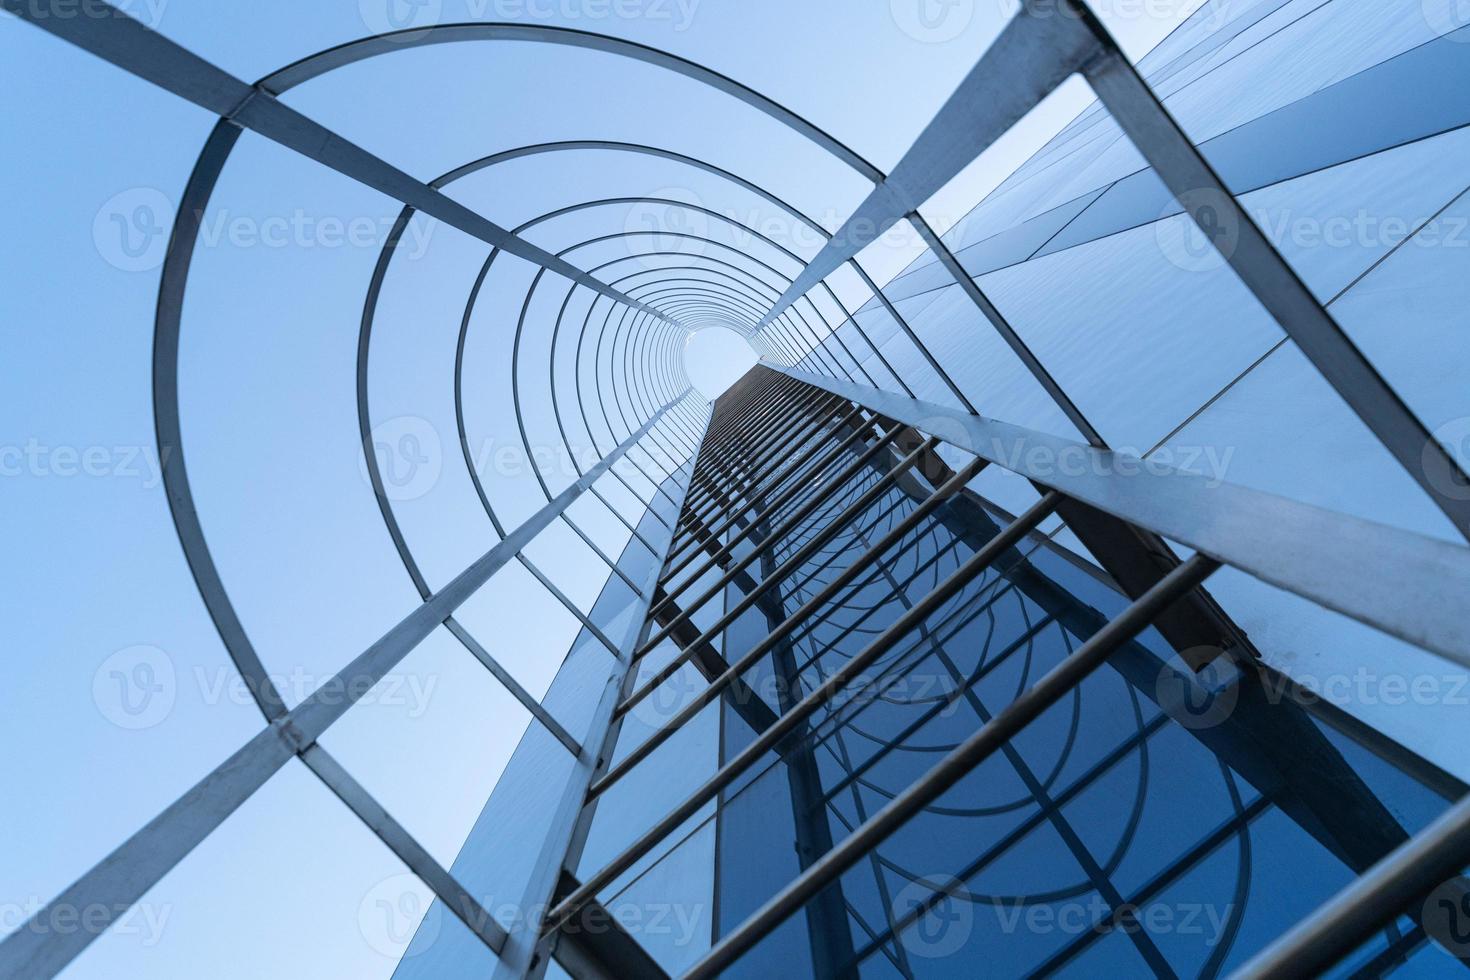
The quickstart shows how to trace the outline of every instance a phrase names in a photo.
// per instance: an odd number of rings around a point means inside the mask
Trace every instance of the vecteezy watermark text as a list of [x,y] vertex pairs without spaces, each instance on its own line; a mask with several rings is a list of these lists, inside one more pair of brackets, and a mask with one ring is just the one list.
[[1206,487],[1214,488],[1224,484],[1236,447],[1162,445],[1144,455],[1135,448],[1121,447],[1106,451],[1079,444],[1054,445],[1038,443],[1028,445],[1025,439],[1006,441],[995,439],[991,448],[992,455],[1005,468],[1035,478],[1102,476],[1132,477],[1144,474],[1161,477],[1175,476],[1183,473],[1204,477]]
[[98,902],[79,904],[58,901],[49,903],[35,896],[21,902],[0,902],[0,935],[22,930],[39,935],[64,936],[82,933],[95,936],[105,932],[118,936],[137,937],[140,946],[153,947],[159,943],[173,910],[173,905],[148,902],[110,904]]
[[[245,706],[257,704],[257,697],[247,682],[233,667],[195,664],[187,674],[180,671],[169,654],[156,646],[140,644],[118,650],[100,663],[92,678],[92,698],[102,716],[119,727],[130,730],[151,729],[170,717],[178,701],[181,685],[191,685],[201,704],[212,706],[226,703]],[[259,699],[286,709],[311,697],[325,705],[371,705],[399,709],[408,719],[420,719],[428,710],[441,678],[436,673],[390,672],[380,677],[373,674],[323,676],[298,666],[288,670],[266,674],[271,689],[259,691]]]
[[618,21],[637,21],[668,25],[670,30],[683,33],[693,25],[702,0],[464,0],[462,5],[441,0],[359,0],[359,15],[364,25],[374,34],[408,32],[407,39],[448,21],[493,22],[580,23],[603,24]]
[[12,14],[9,10],[0,12],[0,21],[17,16],[33,22],[41,23],[52,20],[101,19],[131,18],[155,30],[159,27],[169,0],[15,0],[14,5],[20,8],[18,14]]
[[156,447],[132,445],[90,445],[50,444],[33,437],[20,444],[0,444],[0,477],[62,478],[112,478],[136,480],[146,489],[156,488],[161,481],[163,459]]
[[[435,899],[428,887],[413,874],[401,873],[376,882],[363,896],[356,914],[360,934],[374,951],[393,960],[417,956],[432,948],[442,934],[444,916],[452,914],[478,931],[493,923],[509,931],[524,923],[534,928],[544,921],[551,906],[544,904],[526,906],[505,902],[484,906],[459,898],[460,907],[453,908]],[[561,927],[563,935],[602,935],[619,932],[636,938],[657,937],[660,946],[689,947],[708,937],[710,909],[705,903],[623,900],[585,910]]]
[[[380,250],[388,244],[397,214],[374,215],[317,213],[300,207],[274,214],[243,213],[222,206],[200,215],[196,246],[204,248],[341,250],[346,249]],[[120,192],[103,203],[94,217],[92,232],[95,249],[108,264],[127,273],[155,270],[164,260],[177,208],[169,197],[155,188],[137,187]],[[420,213],[411,220],[396,243],[395,256],[411,261],[424,257],[439,222]]]
[[1080,935],[1093,929],[1097,923],[1112,920],[1120,931],[1130,932],[1144,930],[1153,935],[1169,934],[1200,937],[1207,947],[1214,947],[1225,936],[1233,916],[1234,905],[1196,902],[1154,902],[1141,906],[1127,902],[1115,908],[1100,896],[1094,894],[1086,900],[1065,902],[1059,904],[1004,902],[992,906],[1000,928],[1006,935],[1021,931],[1040,935],[1058,933],[1069,935]]
[[1240,208],[1219,190],[1207,188],[1184,193],[1177,201],[1191,217],[1179,215],[1175,204],[1169,204],[1154,227],[1157,245],[1169,263],[1188,272],[1212,272],[1232,259],[1242,240],[1242,211],[1276,247],[1292,252],[1356,249],[1379,254],[1401,247],[1431,250],[1470,249],[1470,216],[1455,214],[1398,214],[1360,208],[1350,213],[1324,215],[1244,203]]

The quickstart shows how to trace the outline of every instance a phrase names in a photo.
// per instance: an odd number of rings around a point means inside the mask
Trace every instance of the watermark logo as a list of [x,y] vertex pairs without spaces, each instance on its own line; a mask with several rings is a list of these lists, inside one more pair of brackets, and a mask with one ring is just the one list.
[[1461,876],[1446,881],[1432,891],[1423,905],[1421,919],[1425,932],[1446,952],[1459,959],[1470,958],[1470,882]]
[[75,0],[16,0],[14,5],[17,11],[0,10],[0,22],[21,17],[34,23],[43,23],[49,20],[100,19],[130,18],[151,29],[159,29],[169,0]]
[[[900,939],[906,952],[912,956],[925,959],[939,959],[951,956],[961,950],[971,937],[974,925],[974,906],[962,882],[950,876],[943,875],[911,882],[894,895],[892,906],[895,920],[915,917],[914,922],[903,929]],[[941,891],[945,897],[935,898]]]
[[36,896],[32,896],[24,901],[0,903],[0,935],[23,931],[34,935],[60,937],[78,934],[98,936],[105,932],[111,935],[135,938],[140,947],[151,948],[160,944],[174,905],[148,902],[110,904],[98,902],[78,904],[61,901],[47,902]]
[[935,487],[941,486],[950,475],[948,464],[944,458],[945,446],[964,446],[973,444],[964,422],[959,417],[945,416],[931,416],[920,420],[915,427],[921,432],[939,439],[943,444],[933,451],[922,454],[917,463],[917,471]]
[[119,650],[103,661],[94,674],[92,688],[93,699],[101,714],[118,727],[130,730],[148,729],[162,722],[170,714],[177,695],[177,678],[172,660],[162,649],[148,645],[136,645]]
[[[238,214],[223,206],[200,216],[195,242],[198,248],[339,250],[348,248],[377,251],[387,246],[395,217],[390,215],[352,215],[318,214],[299,208],[278,213]],[[151,271],[163,264],[175,219],[176,207],[163,192],[147,187],[135,187],[118,193],[104,203],[93,218],[93,241],[98,254],[111,265],[126,272]],[[421,259],[427,252],[439,222],[418,215],[395,244],[397,257],[410,261]]]
[[1155,683],[1156,700],[1162,710],[1180,725],[1189,730],[1206,730],[1220,725],[1230,717],[1238,702],[1241,676],[1238,668],[1213,648],[1200,648],[1198,652],[1214,657],[1198,673],[1191,668],[1178,654],[1163,665]]
[[[382,880],[366,893],[359,905],[357,918],[360,933],[372,949],[379,954],[396,961],[408,956],[417,955],[434,944],[442,925],[442,909],[433,901],[426,886],[415,875],[406,872]],[[413,944],[415,935],[422,933],[419,943]]]
[[[948,718],[960,709],[960,688],[948,672],[913,669],[900,674],[861,675],[853,678],[828,704],[833,713],[868,704],[879,698],[890,704],[936,705],[935,717]],[[709,685],[691,665],[685,663],[639,698],[627,714],[652,729],[663,729],[700,694],[708,690]],[[738,711],[749,705],[763,703],[762,712],[799,699],[805,693],[779,675],[769,674],[735,682],[722,695],[726,704]]]
[[[1255,0],[1208,0],[1190,16],[1195,19],[1201,19],[1208,32],[1219,30],[1234,20],[1237,14],[1248,12],[1255,8]],[[1178,8],[1188,4],[1190,0],[1174,0],[1174,11],[1170,22],[1175,23],[1180,20]]]
[[263,703],[287,709],[311,698],[324,707],[351,706],[388,708],[412,721],[423,717],[430,709],[441,679],[437,673],[401,672],[320,675],[299,664],[282,671],[267,672],[258,691],[233,666],[194,664],[189,670],[179,670],[167,652],[150,645],[137,645],[120,650],[108,657],[95,671],[92,684],[93,700],[102,715],[122,729],[137,730],[154,727],[169,716],[182,689],[207,707],[228,704],[247,706]]
[[506,21],[524,20],[572,22],[583,21],[642,21],[668,24],[673,32],[682,33],[691,27],[701,0],[468,0],[467,6],[472,19]]
[[993,906],[1000,929],[1006,936],[1024,933],[1034,935],[1079,935],[1094,930],[1100,923],[1111,922],[1129,932],[1144,930],[1153,935],[1177,935],[1190,937],[1210,948],[1216,947],[1225,936],[1236,913],[1235,905],[1191,902],[1153,902],[1143,906],[1132,903],[1123,903],[1115,908],[1095,892],[1086,899],[1059,903],[1028,903],[1024,900],[1005,900]]
[[440,21],[443,0],[358,0],[360,19],[371,34],[397,34],[401,40],[414,40],[418,33],[404,34],[400,32],[416,32],[436,26]]
[[405,501],[417,499],[427,494],[437,483],[442,471],[443,458],[442,445],[437,431],[427,420],[414,416],[399,416],[387,420],[374,427],[359,463],[361,477],[371,486],[371,476],[368,471],[368,458],[370,454],[381,477],[383,496],[392,501]]
[[[1431,484],[1440,492],[1454,500],[1463,501],[1470,500],[1470,484],[1464,476],[1470,470],[1470,417],[1459,417],[1442,424],[1432,434],[1434,442],[1424,447],[1422,461],[1425,472]],[[1447,451],[1451,459],[1458,463],[1459,471],[1447,470],[1438,451],[1441,447]]]
[[[1118,24],[1126,22],[1154,21],[1173,27],[1187,18],[1193,23],[1201,25],[1206,32],[1217,30],[1229,21],[1240,0],[1207,0],[1190,13],[1191,0],[998,0],[999,9],[1007,21],[1025,9],[1031,17],[1038,19],[1061,17],[1080,20],[1089,9],[1105,23]],[[1255,0],[1246,0],[1247,5]]]
[[[638,722],[655,732],[665,727],[691,700],[705,684],[700,684],[687,665],[682,666],[666,679],[640,698],[629,711],[629,715]],[[743,689],[736,692],[737,697],[746,693]]]
[[22,444],[0,444],[0,478],[27,477],[39,479],[108,478],[136,480],[146,489],[156,488],[162,480],[163,462],[168,450],[161,453],[153,447],[133,445],[51,445],[31,436]]
[[975,12],[975,0],[889,0],[890,13],[894,22],[904,34],[921,43],[936,44],[949,42],[963,34],[973,20]]
[[915,427],[920,431],[935,437],[948,444],[961,446],[966,445],[970,437],[964,420],[957,416],[942,415],[923,418]]
[[1422,0],[1421,8],[1424,20],[1435,34],[1460,43],[1470,43],[1470,31],[1464,30],[1470,23],[1470,0]]
[[[1216,189],[1207,188],[1188,192],[1178,198],[1177,206],[1183,206],[1188,215],[1178,220],[1160,220],[1155,223],[1155,236],[1159,248],[1169,262],[1179,268],[1191,272],[1209,272],[1220,268],[1226,264],[1238,246],[1241,232],[1235,202],[1226,194]],[[1160,219],[1169,218],[1177,209],[1172,201],[1160,215]]]
[[1322,702],[1340,706],[1350,705],[1398,708],[1408,706],[1441,706],[1470,707],[1470,672],[1448,671],[1442,674],[1420,673],[1378,672],[1359,665],[1351,673],[1340,671],[1320,674],[1295,669],[1290,680],[1283,675],[1263,678],[1264,694],[1271,704],[1290,699],[1307,706]]
[[[201,220],[197,242],[200,247],[247,249],[262,248],[276,250],[295,248],[314,250],[359,249],[377,251],[387,246],[394,218],[386,215],[317,215],[300,208],[284,213],[261,216],[236,214],[228,208],[221,208]],[[394,245],[396,257],[415,262],[426,254],[438,222],[418,214]]]
[[92,231],[94,245],[99,255],[110,265],[124,272],[144,272],[158,268],[163,262],[175,213],[174,204],[158,189],[138,186],[118,193],[103,204],[94,218]]
[[[289,708],[311,697],[324,706],[351,705],[362,707],[371,705],[401,710],[410,721],[422,717],[429,709],[440,679],[436,673],[391,672],[379,677],[371,672],[349,675],[322,676],[297,665],[286,671],[266,673],[271,688],[258,692],[265,701]],[[212,670],[197,664],[189,678],[203,703],[210,706],[225,703],[247,706],[257,703],[257,694],[234,668],[221,666]]]
[[1237,250],[1245,224],[1252,221],[1263,235],[1279,249],[1294,251],[1355,250],[1379,255],[1402,246],[1439,250],[1470,250],[1470,216],[1438,214],[1428,216],[1361,209],[1351,212],[1297,212],[1285,207],[1239,207],[1223,192],[1210,190],[1189,192],[1178,199],[1193,217],[1179,217],[1173,205],[1167,206],[1154,226],[1158,246],[1170,263],[1189,272],[1210,272],[1226,264]]
[[1043,483],[1057,477],[1075,478],[1093,476],[1116,478],[1131,478],[1145,475],[1155,478],[1203,478],[1205,488],[1215,489],[1225,483],[1237,447],[1174,445],[1161,446],[1144,456],[1139,448],[1124,446],[1105,451],[1081,444],[1022,438],[1007,441],[995,436],[987,455],[1007,469]]
[[709,216],[701,209],[705,206],[699,195],[684,187],[662,187],[630,205],[625,217],[623,230],[629,254],[637,257],[639,264],[649,269],[666,267],[667,261],[657,253],[677,252],[687,255],[703,255],[707,243],[702,239],[709,238]]

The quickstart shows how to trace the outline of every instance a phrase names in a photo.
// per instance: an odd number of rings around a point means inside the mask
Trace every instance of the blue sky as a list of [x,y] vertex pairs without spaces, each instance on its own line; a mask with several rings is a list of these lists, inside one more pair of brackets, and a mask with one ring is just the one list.
[[691,383],[707,398],[714,398],[747,371],[756,359],[755,353],[743,337],[733,330],[717,327],[710,327],[693,333],[686,344],[685,355]]
[[[150,385],[153,310],[166,221],[214,119],[204,112],[4,15],[0,35],[8,97],[0,103],[1,171],[14,230],[0,246],[0,329],[3,333],[5,598],[8,681],[0,698],[10,745],[0,778],[11,794],[3,831],[2,932],[81,874],[260,728],[260,716],[244,697],[183,560],[158,479]],[[181,359],[184,435],[200,515],[226,584],[268,668],[306,693],[410,610],[418,598],[393,551],[360,468],[351,372],[364,286],[397,203],[251,134],[243,136],[212,201],[212,238],[197,252],[185,309]],[[290,92],[285,101],[425,180],[495,149],[551,139],[594,138],[649,142],[707,158],[771,187],[812,214],[838,221],[867,190],[852,173],[754,112],[651,68],[588,52],[525,43],[406,51],[347,68]],[[68,976],[191,975],[202,961],[217,975],[388,975],[398,946],[376,910],[383,897],[409,920],[415,895],[396,860],[318,783],[293,763],[149,894],[138,914],[90,948]],[[886,169],[893,164],[1004,22],[1005,0],[935,4],[924,19],[906,4],[735,0],[629,3],[433,0],[413,13],[442,20],[529,19],[624,36],[683,54],[788,103]],[[450,862],[529,717],[455,642],[439,633],[402,664],[399,688],[356,707],[323,742],[445,865]],[[453,449],[451,373],[457,319],[485,248],[453,229],[422,222],[385,285],[372,365],[374,419],[424,419],[446,453],[439,480],[398,511],[431,584],[441,583],[496,540]],[[135,0],[129,12],[247,81],[312,52],[379,28],[388,8],[377,0],[226,5],[190,0]],[[771,206],[676,164],[606,153],[525,160],[463,180],[451,195],[507,226],[567,202],[614,195],[671,196],[766,220]],[[466,348],[466,415],[476,451],[520,446],[509,415],[506,320],[515,316],[533,270],[507,258],[489,275]],[[533,693],[545,687],[577,624],[517,567],[509,567],[465,614]],[[929,205],[957,217],[1088,101],[1084,89],[1069,85]],[[538,545],[537,560],[575,599],[590,604],[606,569],[564,528]],[[1129,54],[1138,57],[1197,2],[1103,7]],[[527,237],[549,247],[636,226],[642,216],[624,207],[546,223]],[[487,494],[511,527],[545,500],[524,464],[487,474]],[[711,331],[692,340],[690,374],[713,391],[743,351]],[[590,500],[578,517],[610,550],[621,546],[617,523]],[[545,398],[533,398],[526,425],[535,445],[554,441]],[[562,291],[535,300],[531,322],[548,323]],[[131,684],[157,689],[148,711],[131,713]],[[891,275],[913,255],[901,244],[873,270]]]

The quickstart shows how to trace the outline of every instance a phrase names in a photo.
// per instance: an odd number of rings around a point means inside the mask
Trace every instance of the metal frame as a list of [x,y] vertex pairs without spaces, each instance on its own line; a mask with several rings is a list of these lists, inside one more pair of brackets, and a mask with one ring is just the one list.
[[[918,215],[919,206],[1072,75],[1080,73],[1187,213],[1218,248],[1225,244],[1213,230],[1219,217],[1238,237],[1220,253],[1236,274],[1327,381],[1461,533],[1470,539],[1470,500],[1445,488],[1470,485],[1470,479],[1325,310],[1221,181],[1082,0],[1028,0],[888,176],[879,177],[872,192],[761,321],[765,327],[796,300],[901,219],[912,218],[931,246],[942,244]],[[935,252],[1088,440],[1100,444],[1100,438],[945,248]]]
[[[1229,483],[1216,484],[1201,476],[929,403],[787,369],[789,375],[867,405],[873,411],[920,428],[942,428],[940,439],[1136,526],[1177,541],[1318,604],[1465,665],[1470,665],[1470,626],[1458,612],[1458,598],[1470,593],[1470,549]],[[1076,466],[1053,466],[1046,461],[1069,461]],[[1029,454],[1044,460],[1039,466],[1027,461]]]

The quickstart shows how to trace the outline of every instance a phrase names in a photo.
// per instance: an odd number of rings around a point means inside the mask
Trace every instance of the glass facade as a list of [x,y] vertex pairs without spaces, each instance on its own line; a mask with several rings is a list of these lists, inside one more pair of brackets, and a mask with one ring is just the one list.
[[[695,481],[716,489],[687,505],[623,703],[628,708],[610,732],[609,767],[593,784],[576,878],[595,882],[586,899],[626,930],[663,972],[678,976],[886,806],[1121,613],[1128,600],[1098,567],[1040,530],[1008,543],[998,536],[1016,519],[963,486],[980,464],[971,456],[956,474],[920,432],[761,367],[718,401]],[[1236,646],[1196,675],[1159,631],[1143,629],[1098,669],[745,950],[720,976],[1223,975],[1447,810],[1454,781],[1363,733]],[[1432,975],[1460,968],[1428,941],[1417,916],[1403,916],[1359,946],[1337,971]],[[788,408],[719,435],[722,421],[783,394]],[[559,942],[597,944],[598,917],[568,924]],[[406,964],[402,976],[437,975]]]

